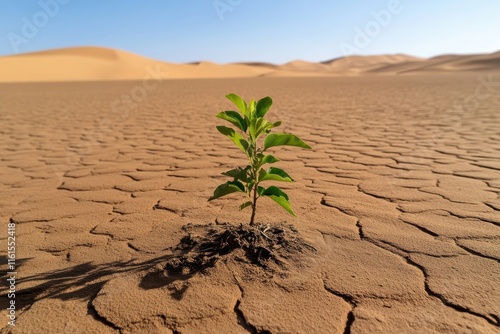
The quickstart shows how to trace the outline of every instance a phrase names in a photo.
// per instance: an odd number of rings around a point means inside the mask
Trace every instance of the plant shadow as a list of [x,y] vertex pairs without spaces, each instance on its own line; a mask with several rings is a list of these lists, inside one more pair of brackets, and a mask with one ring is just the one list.
[[[148,271],[153,267],[161,263],[165,263],[172,255],[158,257],[141,262],[137,262],[136,259],[125,261],[118,261],[102,264],[95,264],[91,262],[82,263],[68,268],[22,277],[22,270],[18,270],[16,280],[16,286],[29,285],[29,287],[23,288],[15,291],[16,303],[16,309],[22,309],[28,307],[37,301],[44,299],[53,298],[63,300],[91,300],[109,280],[117,274]],[[0,308],[7,308],[9,301],[7,295],[9,291],[5,289],[0,302]],[[20,259],[19,262],[25,262],[29,259]]]

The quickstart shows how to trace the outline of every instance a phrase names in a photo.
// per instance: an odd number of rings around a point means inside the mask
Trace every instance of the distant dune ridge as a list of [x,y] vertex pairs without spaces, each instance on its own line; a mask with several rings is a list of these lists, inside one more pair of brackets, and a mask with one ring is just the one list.
[[253,62],[226,64],[218,64],[204,61],[186,64],[178,64],[159,61],[124,51],[98,47],[72,47],[10,56],[0,57],[0,82],[46,82],[71,81],[141,80],[152,76],[157,79],[196,78],[219,78],[273,76],[322,76],[380,74],[400,74],[424,72],[496,71],[500,71],[500,52],[490,54],[468,55],[446,55],[425,59],[402,54],[369,56],[348,56],[317,63],[298,60],[281,65],[277,65],[259,62]]

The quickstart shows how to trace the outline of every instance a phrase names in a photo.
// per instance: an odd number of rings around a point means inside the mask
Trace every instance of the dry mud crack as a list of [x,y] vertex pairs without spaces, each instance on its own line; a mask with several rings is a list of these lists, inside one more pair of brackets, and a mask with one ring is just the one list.
[[[135,86],[135,82],[1,85],[0,127],[0,221],[16,223],[17,259],[16,328],[1,324],[1,333],[440,333],[500,333],[500,133],[500,90],[475,106],[459,106],[465,97],[474,93],[480,73],[446,75],[376,76],[341,78],[266,78],[227,80],[166,80],[139,105],[127,113],[112,113],[112,101]],[[256,221],[295,226],[305,241],[317,250],[290,261],[287,272],[271,271],[232,257],[181,280],[166,284],[163,268],[175,255],[175,248],[186,234],[182,226],[226,222],[237,223],[249,221],[249,212],[238,212],[239,199],[231,197],[208,203],[207,199],[222,179],[220,172],[240,164],[242,156],[214,130],[216,113],[226,103],[221,98],[231,90],[248,98],[271,95],[275,101],[275,116],[288,126],[282,130],[296,133],[315,148],[309,152],[285,148],[280,153],[283,166],[298,182],[286,186],[298,218],[289,217],[272,203],[262,201]],[[1,316],[6,319],[6,286],[1,288]],[[0,250],[2,270],[6,270],[6,247]]]

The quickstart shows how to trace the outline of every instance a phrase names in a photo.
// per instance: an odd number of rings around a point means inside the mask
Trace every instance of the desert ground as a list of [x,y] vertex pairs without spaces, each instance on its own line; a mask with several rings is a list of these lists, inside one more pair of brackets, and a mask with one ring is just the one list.
[[[147,90],[144,81],[12,83],[0,83],[0,219],[3,224],[2,245],[6,245],[8,222],[16,224],[16,327],[7,325],[7,285],[1,285],[2,333],[475,333],[500,333],[500,71],[445,72],[437,69],[402,75],[372,75],[311,77],[263,76],[248,78],[150,80]],[[282,273],[271,272],[233,257],[221,258],[213,268],[171,283],[161,270],[186,232],[181,228],[187,224],[248,223],[250,211],[237,211],[242,199],[236,194],[208,203],[215,187],[227,179],[219,173],[243,164],[245,156],[214,128],[225,121],[214,118],[217,111],[233,109],[224,96],[232,91],[248,99],[270,95],[275,102],[268,119],[283,121],[282,131],[297,134],[314,148],[308,151],[295,148],[278,148],[273,151],[296,182],[285,186],[298,217],[294,218],[270,201],[260,200],[257,222],[292,224],[317,251],[296,256]],[[2,270],[7,271],[7,247],[1,246]]]

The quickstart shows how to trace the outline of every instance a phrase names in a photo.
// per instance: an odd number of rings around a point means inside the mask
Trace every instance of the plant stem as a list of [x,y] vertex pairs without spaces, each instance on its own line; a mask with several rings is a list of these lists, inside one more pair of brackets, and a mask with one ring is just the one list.
[[250,226],[254,226],[255,225],[254,220],[256,212],[256,204],[258,197],[257,198],[258,188],[258,168],[256,168],[257,164],[256,160],[257,148],[257,143],[252,140],[253,155],[251,161],[251,166],[252,164],[254,182],[253,191],[252,212],[250,222]]
[[252,213],[250,222],[250,226],[254,226],[254,220],[256,211],[257,193],[257,183],[256,183],[253,190],[253,194],[252,209]]

